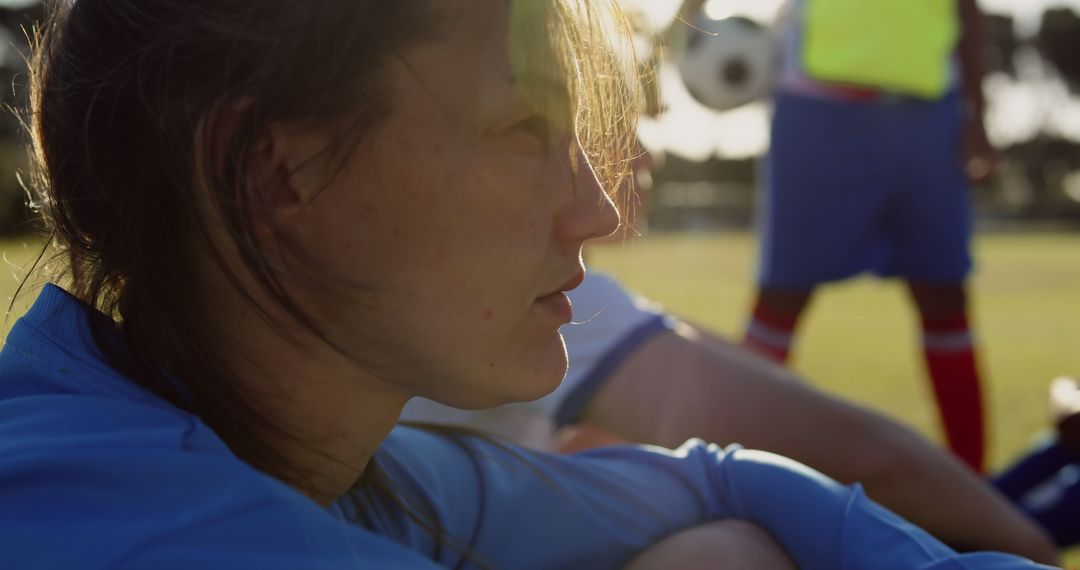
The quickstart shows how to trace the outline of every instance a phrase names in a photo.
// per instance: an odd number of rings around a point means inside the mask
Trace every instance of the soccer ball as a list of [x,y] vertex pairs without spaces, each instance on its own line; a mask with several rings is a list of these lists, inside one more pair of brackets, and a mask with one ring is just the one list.
[[772,33],[757,23],[744,17],[732,17],[715,20],[702,15],[695,19],[689,32],[685,52],[679,64],[680,74],[689,92],[697,101],[714,110],[721,111],[731,109],[763,97],[770,91],[775,70],[776,45]]

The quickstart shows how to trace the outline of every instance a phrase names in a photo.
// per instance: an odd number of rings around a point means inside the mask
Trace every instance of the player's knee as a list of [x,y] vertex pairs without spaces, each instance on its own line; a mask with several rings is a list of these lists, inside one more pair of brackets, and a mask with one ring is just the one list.
[[766,570],[795,570],[795,566],[786,553],[773,537],[759,527],[748,522],[733,520],[715,522],[685,530],[668,537],[641,553],[627,566],[625,570],[655,570],[677,568],[687,570],[714,568],[750,568]]
[[967,303],[967,296],[965,287],[963,283],[948,284],[942,283],[928,283],[913,281],[909,281],[908,285],[913,299],[923,317],[931,319],[942,318],[951,318],[958,314],[962,314],[966,311]]
[[791,290],[763,287],[758,290],[757,305],[772,314],[785,317],[796,318],[804,311],[810,300],[813,293],[812,289],[802,290]]

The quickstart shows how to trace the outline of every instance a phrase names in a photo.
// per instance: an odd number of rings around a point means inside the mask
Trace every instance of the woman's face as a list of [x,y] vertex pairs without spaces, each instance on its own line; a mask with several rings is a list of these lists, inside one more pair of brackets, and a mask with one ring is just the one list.
[[613,232],[619,216],[586,163],[571,156],[573,134],[552,126],[523,97],[510,64],[507,27],[509,3],[499,0],[456,0],[446,3],[446,33],[405,53],[390,68],[391,115],[359,143],[338,175],[298,215],[294,233],[319,269],[348,283],[345,295],[325,296],[314,311],[326,330],[359,358],[365,370],[390,386],[460,407],[479,407],[540,397],[556,388],[566,370],[566,355],[558,328],[570,319],[570,306],[561,292],[576,286],[584,274],[580,254],[583,241]]

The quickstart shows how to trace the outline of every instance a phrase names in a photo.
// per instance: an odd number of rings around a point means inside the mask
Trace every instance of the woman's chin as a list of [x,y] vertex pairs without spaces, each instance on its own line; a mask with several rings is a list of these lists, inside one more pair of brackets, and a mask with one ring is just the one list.
[[533,380],[527,387],[535,388],[535,392],[529,400],[541,398],[555,391],[561,384],[566,375],[568,368],[568,358],[562,335],[557,333],[556,338],[551,347],[539,361]]
[[533,401],[545,397],[552,393],[560,386],[565,374],[565,369],[553,376],[549,375],[542,378],[535,378],[534,380],[525,392],[514,400],[518,402],[524,402]]
[[515,370],[509,370],[501,375],[503,390],[500,390],[503,401],[492,405],[532,401],[547,396],[558,388],[565,377],[568,363],[564,344],[560,336],[551,345],[528,362],[519,364]]

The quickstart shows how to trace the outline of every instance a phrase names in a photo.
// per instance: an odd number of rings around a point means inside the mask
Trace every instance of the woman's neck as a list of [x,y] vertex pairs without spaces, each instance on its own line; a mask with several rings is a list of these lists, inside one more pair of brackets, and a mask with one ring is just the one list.
[[367,374],[327,346],[317,354],[290,354],[284,350],[276,351],[276,357],[267,357],[266,373],[254,376],[247,382],[258,403],[282,430],[283,434],[276,445],[302,479],[291,482],[318,503],[329,506],[355,483],[382,442],[394,427],[409,396],[400,389]]
[[247,304],[241,301],[215,315],[230,329],[225,332],[230,339],[243,339],[226,364],[237,374],[239,390],[274,427],[267,443],[288,462],[288,475],[274,473],[320,504],[329,505],[343,495],[360,476],[378,447],[395,425],[405,404],[411,395],[401,388],[379,378],[320,339],[308,338],[301,342],[288,338],[251,311],[243,308]]

